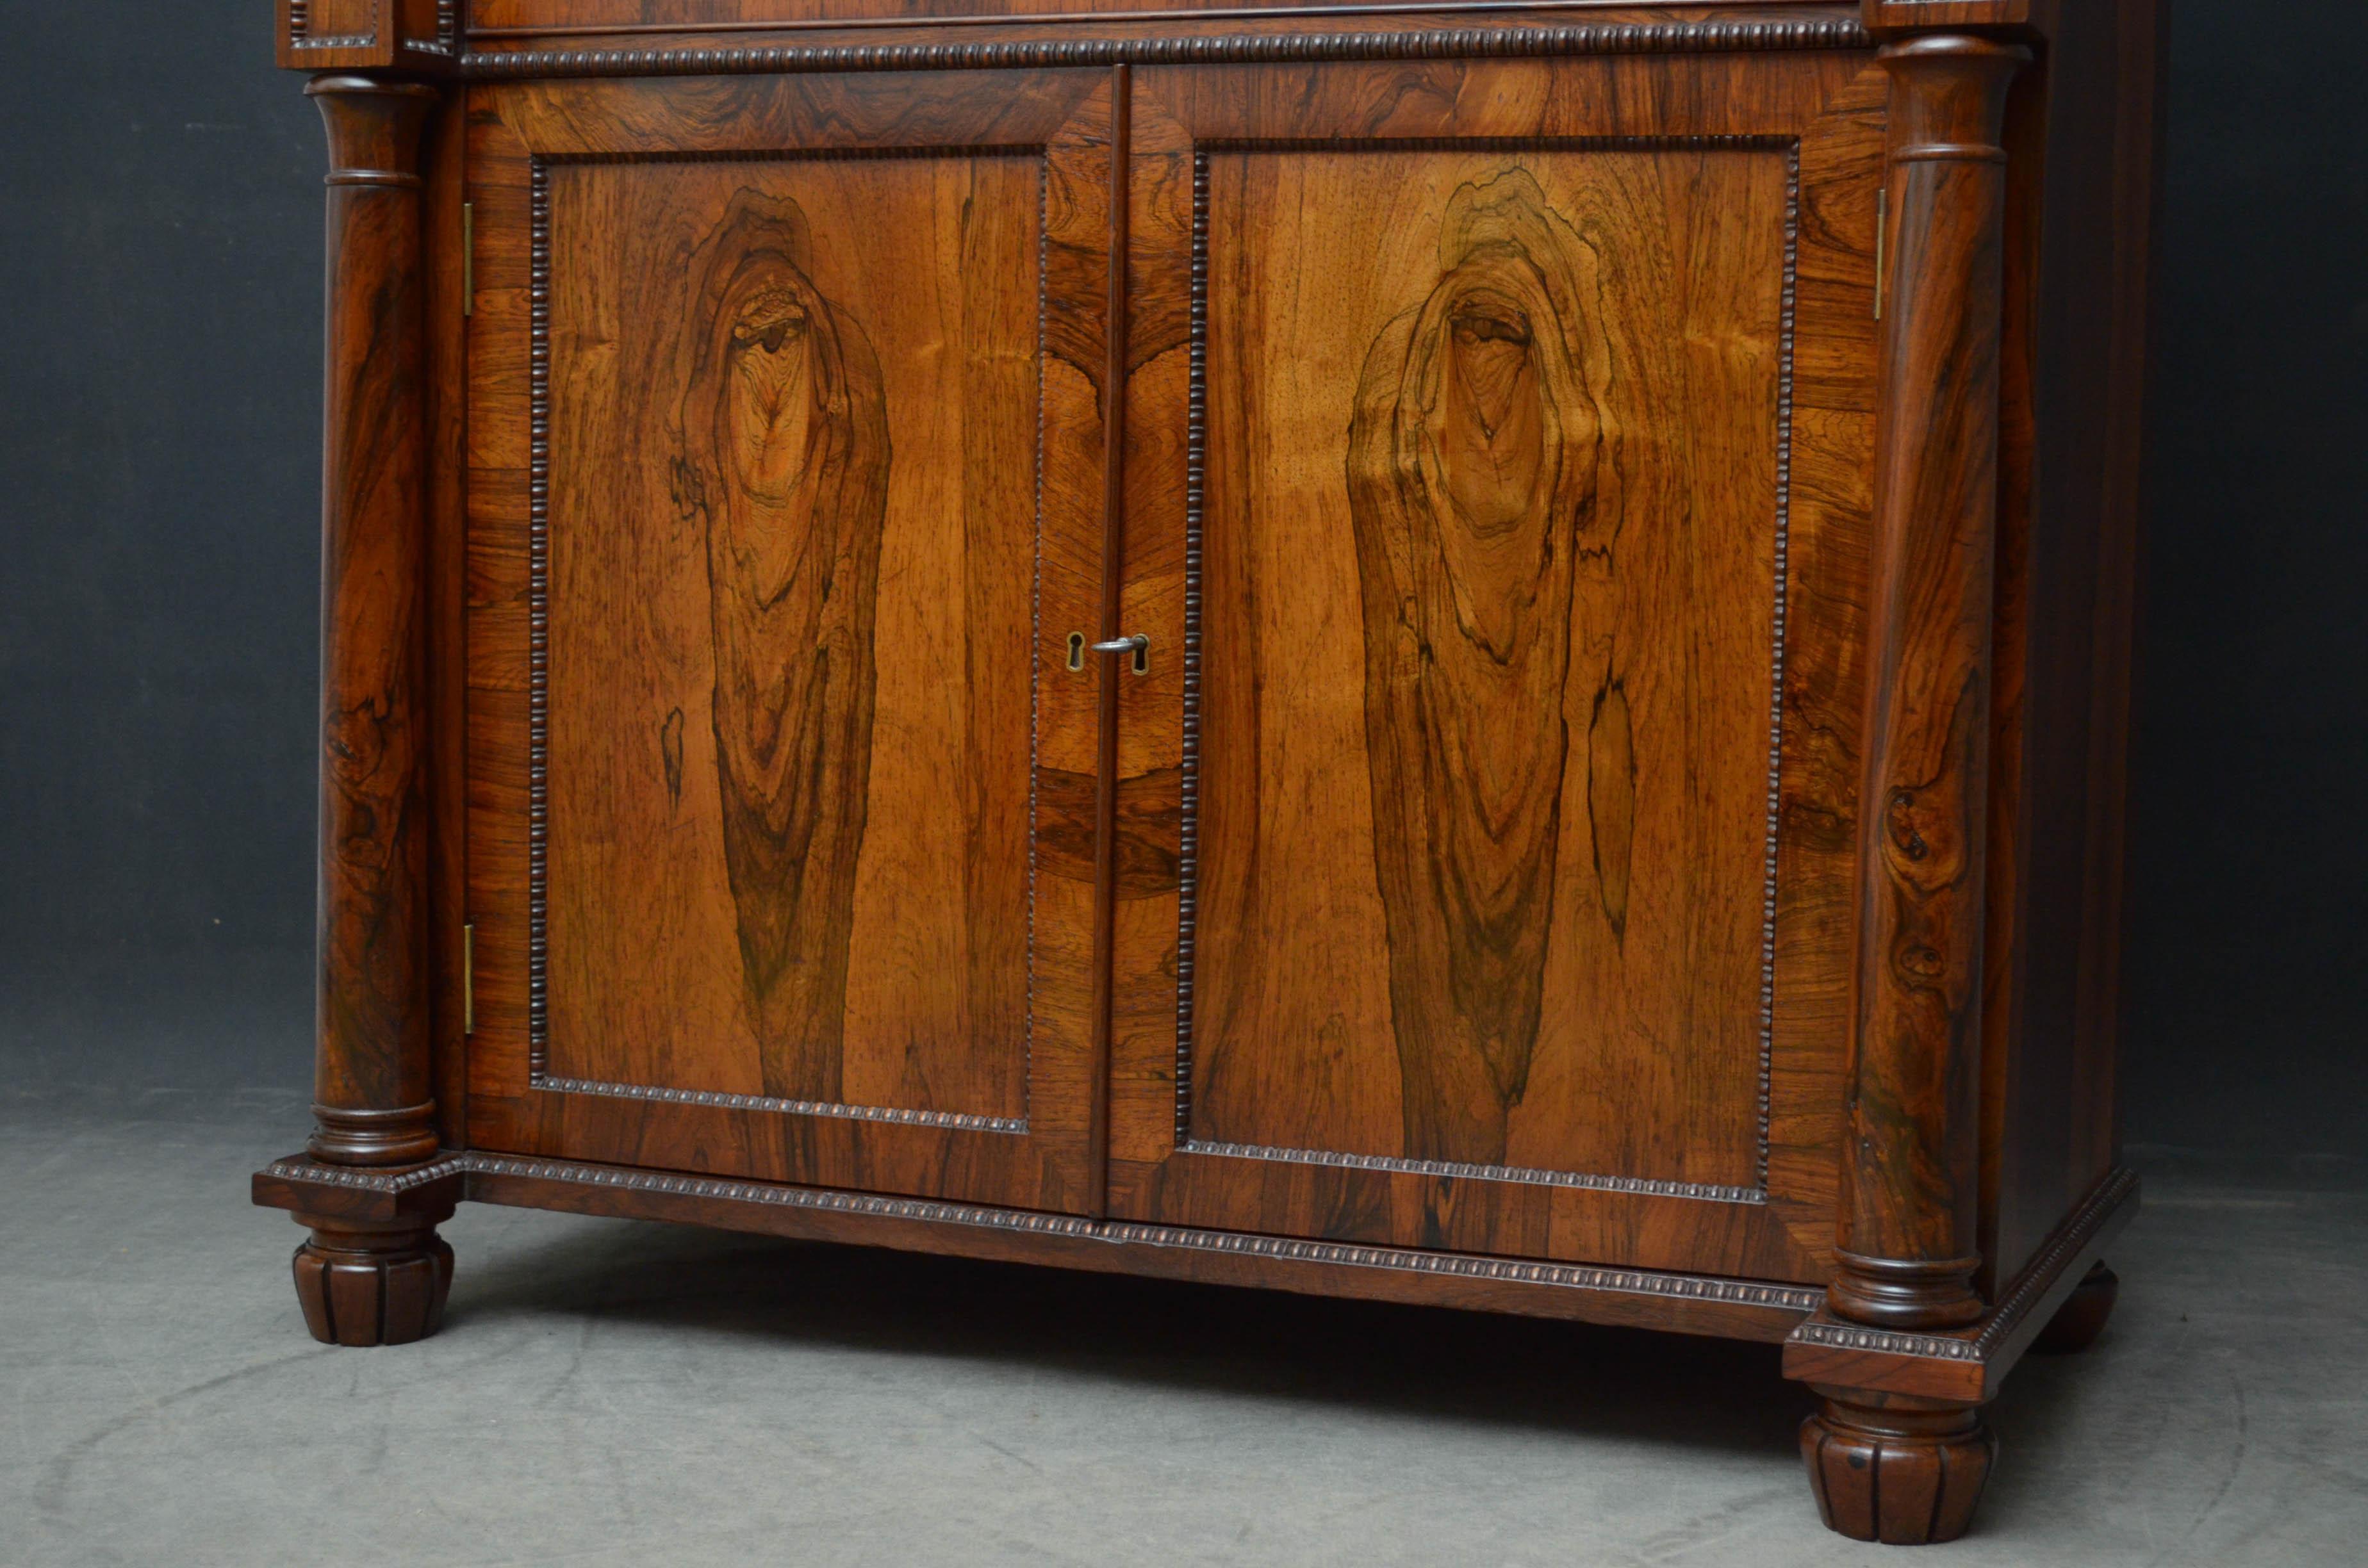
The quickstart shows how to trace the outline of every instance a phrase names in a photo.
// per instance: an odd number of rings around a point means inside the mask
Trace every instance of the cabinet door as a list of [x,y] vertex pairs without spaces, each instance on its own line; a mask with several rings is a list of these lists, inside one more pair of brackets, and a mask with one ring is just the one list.
[[1123,880],[1117,915],[1110,1192],[1112,1212],[1140,1220],[1586,1262],[1816,1280],[1830,1239],[1851,944],[1850,894],[1872,434],[1882,78],[1863,53],[1780,54],[1142,71],[1134,85],[1124,630],[1152,637],[1148,672],[1125,683],[1120,741]]
[[478,1148],[1075,1211],[1087,1207],[1095,698],[1067,665],[1066,631],[1097,624],[1102,502],[1097,391],[1109,222],[1106,72],[546,83],[472,93],[467,168],[476,233],[468,462],[470,898],[477,965],[469,1126]]

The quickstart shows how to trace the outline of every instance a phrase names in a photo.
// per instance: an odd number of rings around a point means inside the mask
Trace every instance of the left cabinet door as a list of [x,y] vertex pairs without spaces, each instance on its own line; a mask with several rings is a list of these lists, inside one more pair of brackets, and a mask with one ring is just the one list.
[[472,92],[466,163],[474,235],[467,484],[468,883],[477,969],[469,1063],[471,1142],[480,1149],[1066,1211],[1087,1209],[1096,674],[1069,669],[1069,632],[1095,629],[1100,562],[1100,324],[1107,272],[1109,74],[1087,71],[544,83]]

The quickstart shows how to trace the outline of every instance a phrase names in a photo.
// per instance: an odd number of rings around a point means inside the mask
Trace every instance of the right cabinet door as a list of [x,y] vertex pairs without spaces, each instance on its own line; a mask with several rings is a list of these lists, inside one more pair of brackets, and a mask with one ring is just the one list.
[[1122,683],[1110,1178],[1111,1212],[1142,1221],[1607,1265],[1812,1281],[1827,1272],[1851,960],[1850,893],[1873,388],[1883,77],[1863,52],[1146,70],[1133,85],[1124,627],[1154,640],[1148,670]]

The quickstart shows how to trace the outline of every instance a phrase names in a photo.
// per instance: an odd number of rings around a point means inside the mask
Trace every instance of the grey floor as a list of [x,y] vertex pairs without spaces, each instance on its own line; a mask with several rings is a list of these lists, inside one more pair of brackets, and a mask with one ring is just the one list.
[[[294,1227],[245,1203],[247,1173],[302,1140],[300,1096],[53,1094],[0,1098],[0,1563],[703,1563],[1787,1564],[1876,1559],[1817,1527],[1792,1443],[1804,1402],[1766,1347],[973,1264],[496,1209],[467,1208],[446,1231],[461,1259],[444,1334],[417,1346],[354,1352],[316,1346],[302,1331],[286,1274]],[[2087,1358],[2027,1363],[1993,1415],[2005,1448],[1976,1534],[1932,1560],[1975,1565],[2362,1563],[2368,1551],[2368,1192],[2337,1179],[2252,1185],[2156,1159],[2146,1212],[2114,1255],[2126,1284],[2117,1321]]]

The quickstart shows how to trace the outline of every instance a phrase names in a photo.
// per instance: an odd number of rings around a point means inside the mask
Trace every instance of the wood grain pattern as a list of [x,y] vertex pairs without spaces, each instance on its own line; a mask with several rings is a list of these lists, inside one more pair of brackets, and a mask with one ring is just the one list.
[[[1349,431],[1348,483],[1364,617],[1366,742],[1407,1156],[1502,1162],[1508,1118],[1527,1091],[1541,1021],[1571,736],[1563,706],[1573,646],[1609,619],[1576,606],[1576,575],[1608,576],[1625,498],[1598,494],[1622,433],[1606,402],[1614,369],[1600,256],[1549,202],[1527,165],[1513,162],[1450,194],[1440,225],[1437,285],[1384,326],[1365,358]],[[1595,693],[1582,758],[1597,902],[1616,941],[1624,937],[1637,778],[1624,682],[1609,676]]]
[[[1105,399],[1102,426],[1103,501],[1100,521],[1100,591],[1093,661],[1098,693],[1092,861],[1095,912],[1092,968],[1093,1043],[1088,1165],[1094,1195],[1091,1212],[1105,1213],[1110,1139],[1109,1083],[1114,995],[1115,908],[1122,863],[1130,858],[1119,833],[1121,807],[1117,755],[1122,684],[1133,675],[1132,656],[1123,665],[1108,652],[1129,636],[1121,628],[1125,572],[1127,409],[1122,396]],[[1131,299],[1128,277],[1131,210],[1126,201],[1108,201],[1107,288],[1103,321],[1103,389],[1124,386]],[[1122,62],[1110,69],[1111,169],[1127,167],[1133,120],[1132,67]]]
[[[743,187],[690,263],[698,289],[684,325],[691,359],[679,415],[683,447],[675,467],[676,506],[703,525],[715,673],[711,707],[725,865],[734,907],[743,975],[769,1095],[825,1100],[838,1098],[858,863],[869,802],[875,707],[877,592],[892,454],[878,358],[861,323],[815,287],[808,221],[794,199]],[[661,724],[669,796],[678,802],[684,765],[679,708]]]
[[[714,95],[528,88],[477,116],[479,274],[472,556],[482,570],[472,642],[475,778],[525,785],[484,800],[471,841],[482,983],[472,1104],[488,1146],[644,1160],[666,1149],[703,1168],[1064,1206],[1082,1200],[1085,987],[1092,892],[1034,850],[1068,828],[1037,767],[1093,770],[1064,749],[1076,721],[1056,693],[1034,697],[1070,591],[1049,581],[1079,486],[1067,462],[1081,397],[1061,376],[1071,168],[1095,147],[1064,127],[1082,94],[1039,81],[1036,95],[986,101],[952,81],[916,103],[831,84],[736,84]],[[485,440],[524,416],[526,484]],[[500,296],[525,282],[523,321]]]
[[423,205],[427,374],[427,659],[431,736],[428,759],[432,1059],[438,1141],[443,1148],[467,1148],[467,676],[465,558],[467,360],[463,200],[466,197],[466,88],[447,85],[426,134]]
[[[1178,802],[1179,885],[1121,901],[1112,1211],[1164,1220],[1641,1263],[1710,1234],[1738,1273],[1815,1272],[1831,1177],[1809,1108],[1838,1068],[1839,1032],[1793,1032],[1780,1096],[1769,998],[1825,965],[1847,982],[1847,874],[1770,915],[1772,777],[1833,812],[1829,778],[1773,767],[1779,490],[1792,483],[1786,422],[1811,410],[1808,559],[1849,562],[1848,496],[1822,482],[1870,432],[1824,411],[1871,403],[1872,336],[1848,322],[1868,305],[1880,92],[1850,68],[1753,74],[1762,95],[1743,103],[1666,82],[1684,62],[1577,62],[1551,69],[1513,64],[1161,74],[1136,126],[1136,342],[1130,458],[1130,627],[1185,644],[1184,669],[1127,683],[1121,775]],[[1504,433],[1575,483],[1525,541],[1546,549],[1501,599],[1555,695],[1539,702],[1483,655],[1463,697],[1420,654],[1369,660],[1374,640],[1483,647],[1452,590],[1408,611],[1389,554],[1415,492],[1440,517],[1524,488],[1471,477],[1503,415],[1461,415],[1463,475],[1421,454],[1453,437],[1436,387],[1381,417],[1425,322],[1468,314],[1451,202],[1511,193],[1517,166],[1538,194],[1520,199],[1593,247],[1588,313],[1558,357],[1562,397],[1594,366],[1583,486],[1561,435]],[[1540,964],[1534,1039],[1520,1005],[1500,1078],[1467,1040],[1452,1101],[1405,1061],[1409,1005],[1455,1014],[1453,929],[1496,1007],[1530,957],[1502,913],[1524,910]],[[1501,765],[1442,737],[1432,754],[1466,767],[1440,819],[1478,832],[1442,849],[1403,779],[1424,779],[1426,699],[1471,710]],[[1463,345],[1476,372],[1491,351],[1514,372],[1485,393],[1504,406],[1547,379],[1503,307]],[[1714,114],[1637,134],[1614,107],[1630,94],[1721,104]],[[1553,842],[1546,896],[1521,903],[1541,858],[1515,846],[1516,797]],[[1433,921],[1429,954],[1410,950],[1384,898],[1390,875]],[[1847,635],[1848,569],[1812,602],[1809,636]],[[1823,707],[1850,710],[1829,664],[1809,661]],[[1691,734],[1710,758],[1657,793]],[[1805,300],[1800,372],[1789,389],[1781,364]],[[1692,211],[1727,213],[1713,261]],[[1455,334],[1440,328],[1429,360],[1447,385]],[[1523,745],[1561,772],[1537,795]],[[1486,897],[1453,905],[1440,864]],[[1192,422],[1196,351],[1208,427]]]
[[[1212,153],[1211,487],[1200,858],[1205,878],[1195,992],[1195,1138],[1501,1166],[1518,1107],[1514,1165],[1746,1187],[1757,1185],[1759,973],[1772,632],[1776,406],[1789,167],[1782,149],[1396,148]],[[1732,267],[1689,299],[1672,288],[1688,240],[1669,207],[1691,199],[1729,216]],[[1686,1092],[1643,1088],[1684,1060],[1697,1096],[1724,1102],[1681,1135],[1656,1139],[1644,1103],[1687,1113]],[[1691,1044],[1654,1011],[1683,986],[1702,988],[1724,1040]],[[1281,282],[1318,255],[1378,256],[1321,294]],[[1638,1168],[1604,1134],[1691,1149],[1691,1167]],[[1725,764],[1656,800],[1690,736]],[[1733,359],[1678,364],[1650,346],[1688,340],[1732,343]],[[1668,657],[1682,648],[1725,706],[1690,694]],[[1302,1040],[1336,1060],[1329,1089],[1310,1085]],[[1628,892],[1640,839],[1647,901],[1632,933]],[[1685,859],[1720,844],[1716,894]],[[1695,418],[1653,405],[1691,396],[1720,407]],[[1741,450],[1686,443],[1738,429]],[[1700,540],[1654,522],[1701,517]],[[1734,419],[1726,398],[1766,418]]]
[[[552,168],[551,1072],[557,1077],[1013,1119],[1025,1111],[1030,637],[1041,156],[560,163]],[[621,483],[635,515],[672,520],[622,541],[607,524]],[[643,691],[641,745],[619,756],[620,695]],[[638,278],[682,278],[686,299],[645,302]],[[712,954],[725,942],[740,961],[721,995]],[[962,371],[950,389],[936,369],[950,347]]]
[[1992,778],[1986,825],[1982,996],[1979,1242],[1985,1266],[1975,1276],[1975,1288],[1988,1300],[2011,1267],[1997,1256],[2001,1228],[2012,1229],[2000,1206],[2008,1102],[2018,1068],[2032,956],[2026,949],[2025,909],[2016,891],[2024,877],[2023,846],[2033,827],[2025,793],[2017,783],[2030,766],[2033,695],[2030,666],[2034,568],[2032,527],[2037,482],[2035,403],[2030,393],[2036,361],[2034,280],[2041,233],[2034,199],[2044,166],[2045,121],[2032,108],[2045,88],[2048,71],[2035,65],[2020,74],[2009,92],[2002,142],[2009,157],[2000,312],[1998,475],[1990,681],[1990,768]]
[[1972,39],[1940,37],[1893,46],[1881,56],[1894,81],[1889,155],[1896,236],[1893,305],[1884,320],[1883,399],[1875,478],[1878,528],[1861,836],[1860,983],[1834,1309],[1843,1318],[1904,1329],[1948,1327],[1979,1319],[1984,1306],[1971,1285],[1978,1257],[1980,1024],[1998,435],[2005,153],[1999,144],[2007,89],[2029,51]]
[[399,1165],[426,1158],[436,1151],[431,1062],[426,759],[429,737],[426,661],[427,455],[420,150],[434,89],[324,75],[309,86],[329,135],[323,517],[323,633],[314,1153],[355,1165]]

